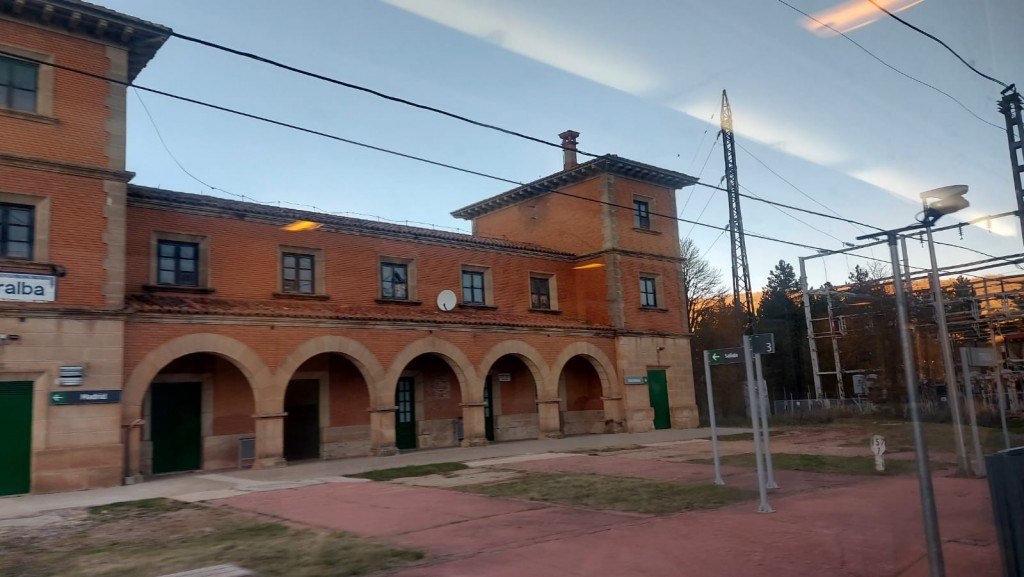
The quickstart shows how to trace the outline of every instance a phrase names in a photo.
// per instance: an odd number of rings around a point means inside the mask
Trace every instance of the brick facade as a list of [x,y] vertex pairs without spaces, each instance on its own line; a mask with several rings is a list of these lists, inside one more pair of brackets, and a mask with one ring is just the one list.
[[[159,471],[234,468],[251,462],[239,449],[254,441],[253,467],[279,466],[293,459],[393,453],[403,447],[472,446],[494,441],[653,428],[655,409],[647,385],[625,385],[626,378],[665,370],[669,389],[664,402],[674,427],[697,426],[688,333],[679,281],[678,233],[674,222],[652,215],[649,225],[637,227],[632,202],[640,197],[655,214],[675,214],[675,190],[693,183],[688,176],[612,156],[569,164],[564,171],[453,213],[473,221],[473,236],[298,211],[131,185],[124,164],[124,88],[41,65],[40,78],[52,73],[51,92],[33,114],[0,109],[0,203],[34,206],[34,258],[0,260],[0,272],[52,275],[57,281],[57,300],[43,303],[0,302],[0,334],[20,337],[0,343],[0,382],[32,381],[31,491],[44,492],[103,486],[145,479]],[[133,78],[168,35],[168,29],[78,2],[53,0],[56,12],[45,18],[43,2],[30,1],[20,12],[0,10],[0,48],[115,78]],[[119,403],[64,406],[51,402],[49,395],[72,390],[56,382],[60,366],[84,366],[84,390],[118,390]],[[308,256],[310,294],[293,292],[285,281],[285,253]],[[397,299],[382,290],[382,262],[405,266],[404,292]],[[479,305],[466,304],[462,289],[464,269],[480,274],[486,299]],[[547,282],[550,307],[535,307],[531,297],[531,277]],[[656,279],[657,303],[641,306],[641,277]],[[435,301],[445,289],[455,292],[458,305],[442,311]],[[317,229],[291,233],[284,227],[300,219],[320,224]],[[170,402],[183,416],[177,431],[166,423]],[[396,397],[398,382],[411,383],[407,404]]]

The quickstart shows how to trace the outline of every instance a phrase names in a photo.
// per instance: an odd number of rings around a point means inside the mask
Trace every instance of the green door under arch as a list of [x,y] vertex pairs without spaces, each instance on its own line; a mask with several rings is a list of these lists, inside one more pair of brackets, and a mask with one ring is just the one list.
[[654,410],[654,429],[667,429],[671,427],[666,371],[664,370],[648,370],[647,376],[651,406]]
[[0,439],[3,443],[0,447],[0,495],[10,495],[30,492],[31,474],[31,445],[33,385],[31,382],[0,382]]
[[396,391],[396,414],[395,418],[396,444],[397,449],[415,449],[417,445],[417,436],[415,418],[414,379],[403,377],[398,380]]
[[156,474],[197,470],[201,468],[202,441],[201,422],[202,396],[202,384],[198,382],[189,383],[155,383],[151,385],[150,394],[151,409],[152,473]]
[[485,438],[489,441],[494,441],[494,425],[493,402],[493,397],[492,378],[489,374],[485,380],[484,399]]

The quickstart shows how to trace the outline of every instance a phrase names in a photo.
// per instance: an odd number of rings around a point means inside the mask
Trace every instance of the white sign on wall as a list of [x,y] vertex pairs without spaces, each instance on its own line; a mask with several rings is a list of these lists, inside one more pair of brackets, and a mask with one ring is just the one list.
[[38,275],[0,271],[0,301],[41,302],[53,302],[56,298],[56,277],[52,275]]

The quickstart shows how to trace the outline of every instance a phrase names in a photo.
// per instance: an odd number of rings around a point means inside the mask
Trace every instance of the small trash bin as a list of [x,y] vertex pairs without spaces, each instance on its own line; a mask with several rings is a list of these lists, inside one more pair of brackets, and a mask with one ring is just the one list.
[[457,441],[459,442],[463,441],[464,437],[464,428],[463,419],[460,417],[455,419],[454,425],[455,429],[455,436]]
[[1003,568],[1004,577],[1024,577],[1024,446],[1005,450],[986,457],[986,465],[990,492]]

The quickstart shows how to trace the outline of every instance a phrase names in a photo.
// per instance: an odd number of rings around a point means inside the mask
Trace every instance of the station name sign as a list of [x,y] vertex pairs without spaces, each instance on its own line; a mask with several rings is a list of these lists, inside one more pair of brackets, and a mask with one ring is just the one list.
[[53,302],[56,298],[56,277],[52,275],[40,275],[0,271],[0,301],[35,302]]

